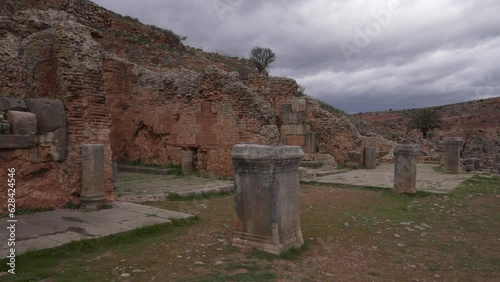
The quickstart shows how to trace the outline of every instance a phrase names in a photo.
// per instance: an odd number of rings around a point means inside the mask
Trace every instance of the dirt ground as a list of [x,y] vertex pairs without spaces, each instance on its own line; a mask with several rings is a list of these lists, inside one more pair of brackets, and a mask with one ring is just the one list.
[[[300,197],[301,209],[301,227],[306,244],[303,249],[289,252],[280,257],[253,250],[244,250],[232,247],[234,206],[233,195],[217,196],[192,200],[168,200],[146,203],[153,206],[199,215],[201,219],[189,225],[176,227],[169,231],[152,234],[141,234],[124,243],[99,245],[90,249],[84,243],[82,251],[59,251],[63,256],[50,265],[40,267],[35,274],[30,274],[28,269],[21,269],[27,265],[27,260],[19,260],[20,273],[26,271],[25,277],[49,277],[41,279],[23,279],[20,275],[16,281],[231,281],[466,281],[500,281],[500,178],[474,176],[449,195],[418,194],[413,196],[397,195],[385,189],[375,190],[329,186],[302,185]],[[48,260],[32,256],[32,268]]]
[[[500,193],[500,189],[477,193],[467,191],[465,195],[443,196],[426,195],[414,197],[393,195],[389,191],[349,189],[305,185],[301,187],[301,225],[307,248],[296,258],[278,258],[249,250],[238,250],[231,247],[233,216],[233,200],[231,196],[193,201],[160,202],[152,205],[199,215],[204,219],[188,229],[185,235],[175,238],[174,242],[166,242],[160,246],[164,250],[148,266],[148,271],[143,273],[141,279],[162,281],[167,277],[173,280],[186,281],[284,281],[500,281]],[[238,280],[245,276],[250,280]],[[475,185],[472,180],[467,185]],[[157,249],[150,251],[159,254]]]

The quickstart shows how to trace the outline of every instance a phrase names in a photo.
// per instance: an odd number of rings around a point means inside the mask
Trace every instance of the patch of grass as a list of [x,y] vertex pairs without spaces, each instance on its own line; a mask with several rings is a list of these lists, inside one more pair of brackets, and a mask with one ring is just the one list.
[[166,167],[169,169],[169,174],[179,176],[184,176],[186,175],[182,173],[182,167],[181,165],[177,165],[171,164]]
[[494,271],[499,269],[500,267],[500,259],[496,258],[483,257],[478,255],[470,255],[472,256],[464,257],[459,257],[458,260],[458,264],[462,267],[471,270],[471,271],[488,272]]
[[[133,230],[104,237],[95,239],[89,239],[78,241],[74,241],[59,247],[41,250],[31,251],[16,257],[16,274],[13,278],[10,274],[7,281],[41,281],[48,278],[51,281],[103,281],[112,279],[112,274],[108,272],[104,275],[86,267],[88,257],[92,258],[104,250],[110,250],[112,249],[130,252],[130,249],[141,249],[153,242],[164,242],[166,238],[173,239],[174,236],[186,228],[198,221],[198,217],[184,219],[174,219],[170,224],[159,224]],[[0,260],[0,271],[6,271],[10,268],[7,264],[7,258]],[[0,277],[0,281],[4,281],[4,277]],[[63,265],[64,271],[60,271]]]
[[500,177],[487,175],[476,175],[461,183],[457,188],[453,190],[450,196],[457,198],[461,198],[466,197],[470,195],[479,195],[477,194],[487,195],[500,194]]
[[444,173],[444,167],[440,165],[435,165],[437,166],[432,166],[432,170],[435,172],[442,173]]
[[310,242],[308,241],[310,240],[305,240],[303,245],[299,247],[290,248],[289,250],[283,252],[278,256],[281,258],[287,260],[296,260],[300,258],[305,251],[309,249]]
[[89,212],[90,210],[85,207],[85,206],[81,204],[77,204],[71,201],[68,201],[63,207],[64,209],[68,209],[73,210],[84,212]]
[[204,277],[195,281],[204,282],[218,282],[239,281],[257,281],[262,282],[273,281],[277,278],[275,273],[267,272],[258,273],[256,272],[249,272],[229,275],[231,274],[220,273],[209,275],[211,276]]

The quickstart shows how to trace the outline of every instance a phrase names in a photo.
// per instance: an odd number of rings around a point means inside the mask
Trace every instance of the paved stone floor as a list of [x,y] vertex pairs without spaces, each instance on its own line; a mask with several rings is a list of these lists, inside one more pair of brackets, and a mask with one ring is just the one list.
[[[387,188],[392,189],[394,182],[394,164],[382,164],[375,169],[361,169],[353,170],[343,173],[315,177],[311,179],[302,180],[304,182],[313,181],[315,182],[324,183],[345,184],[357,186],[363,186]],[[417,164],[417,191],[422,191],[434,193],[447,193],[454,189],[463,181],[473,176],[473,173],[464,173],[456,175],[446,174],[442,172],[436,172],[431,168],[436,165],[428,164]]]
[[159,175],[128,172],[119,172],[118,176],[116,193],[121,201],[135,202],[139,203],[149,201],[164,200],[167,195],[171,193],[175,193],[183,196],[187,196],[195,194],[217,192],[223,192],[232,191],[234,187],[233,181],[223,180],[199,177],[191,175],[184,176],[168,175]]
[[[15,225],[16,253],[18,255],[30,250],[51,248],[58,246],[77,240],[100,237],[161,223],[169,223],[171,219],[188,218],[193,216],[191,215],[133,203],[121,202],[114,202],[111,209],[105,209],[98,211],[86,212],[64,209],[49,211],[17,216]],[[0,228],[2,231],[0,237],[0,242],[7,242],[9,234],[5,231],[11,223],[7,222],[7,218],[0,218]],[[5,258],[8,253],[9,248],[6,244],[2,244],[0,248],[0,257]]]

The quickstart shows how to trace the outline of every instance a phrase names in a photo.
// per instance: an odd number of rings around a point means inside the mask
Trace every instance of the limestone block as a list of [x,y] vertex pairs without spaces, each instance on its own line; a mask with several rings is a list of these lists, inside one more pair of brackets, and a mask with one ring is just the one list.
[[66,128],[59,128],[61,129],[57,129],[54,133],[54,136],[52,144],[53,144],[50,148],[48,156],[51,161],[56,161],[60,162],[65,160],[67,156],[68,147],[67,138],[67,133]]
[[315,153],[318,151],[319,139],[319,133],[315,132],[308,132],[305,136],[305,152],[308,153]]
[[300,228],[299,177],[299,164],[304,154],[299,146],[270,146],[246,144],[238,144],[233,147],[232,157],[235,177],[235,231],[233,241],[233,246],[240,247],[253,247],[276,255],[293,247],[300,247],[303,243],[303,236]]
[[303,98],[294,98],[292,101],[292,112],[296,112],[294,113],[301,112],[305,112],[306,110],[306,100]]
[[0,97],[0,111],[7,111],[12,110],[19,111],[23,111],[27,110],[27,106],[24,100],[17,99],[8,97]]
[[286,145],[287,143],[287,136],[283,134],[280,135],[279,144],[282,145]]
[[90,208],[96,208],[101,204],[103,204],[105,199],[104,182],[104,145],[100,144],[82,144],[82,190],[80,195],[80,199],[83,204]]
[[282,118],[282,123],[286,125],[288,124],[292,124],[293,123],[292,112],[292,108],[291,104],[283,104],[282,107],[282,114],[283,120]]
[[42,131],[47,132],[54,131],[58,129],[66,126],[66,114],[64,109],[64,105],[61,100],[56,99],[42,98],[30,98],[26,100],[28,106],[28,110],[36,115],[38,122],[38,128]]
[[65,128],[61,128],[55,131],[45,133],[38,136],[38,140],[39,144],[38,149],[38,157],[47,161],[65,161],[67,154],[67,136]]
[[43,134],[42,134],[38,136],[39,143],[52,143],[54,140],[55,132],[48,132]]
[[292,124],[288,125],[282,125],[281,128],[281,133],[287,135],[304,135],[309,131],[311,127],[310,125],[302,124]]
[[396,193],[416,193],[416,180],[417,168],[416,163],[417,157],[420,152],[420,145],[404,144],[400,144],[395,146],[394,151],[395,160],[394,161],[395,168],[394,177],[394,184],[393,191]]
[[365,147],[364,150],[364,167],[368,169],[376,169],[377,159],[376,148],[374,147]]
[[0,135],[0,149],[13,149],[28,148],[32,147],[36,145],[36,136],[32,135],[25,135],[4,134]]
[[318,146],[318,152],[321,153],[327,153],[326,148],[326,144],[324,143],[319,143]]
[[37,133],[37,119],[35,114],[29,112],[11,111],[7,111],[7,119],[11,125],[11,130],[13,134],[29,135],[33,135]]
[[11,128],[10,123],[6,122],[0,122],[0,134],[8,134],[10,132]]
[[328,154],[324,154],[319,153],[315,154],[314,155],[314,161],[319,162],[324,166],[322,167],[328,167],[335,168],[337,167],[337,163],[335,159],[332,155]]
[[292,123],[295,124],[301,124],[305,123],[306,119],[306,113],[304,112],[293,112],[292,115]]
[[287,135],[287,145],[294,146],[305,146],[305,135]]

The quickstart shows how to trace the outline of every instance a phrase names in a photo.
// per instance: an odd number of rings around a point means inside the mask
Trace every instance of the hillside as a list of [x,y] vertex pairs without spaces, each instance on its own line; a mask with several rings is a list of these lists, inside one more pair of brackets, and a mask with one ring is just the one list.
[[[436,129],[431,140],[437,142],[441,140],[445,137],[463,137],[467,144],[463,156],[465,157],[496,158],[500,158],[500,97],[485,99],[434,107],[443,117],[444,124],[443,129]],[[382,112],[371,112],[352,115],[355,120],[360,131],[365,132],[373,132],[378,133],[390,140],[401,141],[406,139],[415,140],[421,136],[418,132],[413,131],[408,134],[406,129],[409,118],[407,116],[407,111],[386,111]]]

